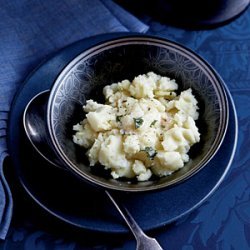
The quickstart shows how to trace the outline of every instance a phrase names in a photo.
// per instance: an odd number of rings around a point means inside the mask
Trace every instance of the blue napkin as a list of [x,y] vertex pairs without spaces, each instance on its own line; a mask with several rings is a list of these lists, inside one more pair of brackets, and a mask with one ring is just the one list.
[[65,0],[39,0],[35,1],[29,0],[18,0],[8,1],[0,0],[0,14],[1,18],[0,27],[0,95],[0,240],[5,238],[10,224],[12,212],[12,196],[4,175],[4,160],[8,153],[6,142],[6,133],[8,114],[11,106],[11,102],[17,88],[22,82],[30,71],[44,58],[50,54],[71,43],[78,40],[101,33],[114,32],[146,32],[148,27],[123,9],[110,0],[73,0],[69,1]]

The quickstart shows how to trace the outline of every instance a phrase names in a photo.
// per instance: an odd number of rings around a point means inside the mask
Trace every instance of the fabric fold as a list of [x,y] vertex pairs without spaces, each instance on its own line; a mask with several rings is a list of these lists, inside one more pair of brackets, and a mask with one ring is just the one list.
[[64,0],[39,0],[35,1],[29,0],[21,0],[19,1],[1,1],[0,16],[1,16],[0,29],[0,51],[1,55],[0,60],[0,157],[0,240],[5,238],[11,221],[12,213],[12,196],[7,182],[4,176],[3,166],[4,160],[8,154],[6,143],[6,130],[8,114],[11,108],[11,102],[18,86],[23,82],[25,78],[44,58],[75,41],[95,35],[104,33],[119,32],[146,32],[149,27],[110,0],[74,0],[70,1]]
[[148,31],[149,27],[134,16],[129,13],[122,8],[111,0],[100,0],[120,22],[121,24],[122,25],[127,28],[128,31],[133,32],[137,32],[144,33]]
[[4,240],[6,236],[11,222],[13,207],[13,200],[10,189],[4,175],[3,165],[4,161],[8,154],[5,150],[4,152],[0,154],[0,164],[1,168],[0,169],[0,213],[0,239]]

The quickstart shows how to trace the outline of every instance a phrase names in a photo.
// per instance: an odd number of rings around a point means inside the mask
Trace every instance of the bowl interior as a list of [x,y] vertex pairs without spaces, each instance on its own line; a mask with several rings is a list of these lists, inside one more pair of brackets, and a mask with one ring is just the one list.
[[[209,65],[192,51],[172,42],[155,38],[143,37],[132,37],[130,38],[121,38],[103,43],[85,51],[77,57],[61,72],[52,88],[48,104],[47,121],[50,135],[55,148],[60,158],[79,176],[91,182],[104,187],[118,190],[135,191],[153,190],[175,184],[191,176],[208,163],[219,148],[226,131],[228,119],[228,107],[227,100],[222,83],[217,75]],[[104,98],[102,92],[104,86],[126,79],[132,80],[136,76],[150,71],[175,79],[179,85],[179,92],[191,87],[198,101],[199,111],[199,117],[197,125],[201,134],[201,141],[192,147],[189,153],[190,161],[180,170],[169,176],[138,183],[107,178],[107,174],[98,167],[90,168],[84,149],[74,144],[72,140],[73,131],[72,126],[84,118],[82,107],[88,99],[92,99],[104,103]]]

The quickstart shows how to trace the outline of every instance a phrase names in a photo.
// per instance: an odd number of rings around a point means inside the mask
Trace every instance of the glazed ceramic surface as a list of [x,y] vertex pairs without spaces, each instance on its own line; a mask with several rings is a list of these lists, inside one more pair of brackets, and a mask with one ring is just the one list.
[[[62,162],[78,176],[90,182],[106,188],[127,191],[137,191],[156,190],[179,182],[191,176],[207,164],[217,151],[223,140],[228,125],[228,102],[223,86],[218,76],[206,62],[192,51],[180,45],[170,41],[147,36],[129,36],[131,37],[113,39],[97,45],[83,52],[72,60],[59,75],[52,87],[47,110],[47,122],[50,135],[54,148]],[[84,118],[82,107],[89,98],[104,103],[102,89],[106,85],[126,79],[132,80],[136,76],[150,71],[175,79],[179,85],[179,91],[192,88],[198,100],[200,117],[197,124],[201,135],[201,142],[191,148],[190,155],[191,160],[180,170],[166,177],[139,183],[131,183],[127,181],[114,180],[101,173],[90,168],[83,149],[75,145],[72,140],[73,131],[72,126]]]
[[[120,36],[126,36],[126,34],[112,34],[85,39],[64,49],[34,71],[27,79],[17,93],[12,105],[10,116],[8,144],[13,163],[19,179],[23,187],[36,203],[52,215],[65,222],[80,228],[96,231],[110,233],[123,233],[129,231],[105,195],[90,187],[71,175],[67,172],[54,167],[43,160],[30,144],[25,135],[22,125],[22,115],[26,106],[32,98],[40,92],[50,88],[59,72],[64,68],[66,64],[80,52],[90,47],[94,44]],[[156,229],[174,221],[192,211],[204,202],[216,189],[224,178],[230,167],[234,155],[237,142],[237,120],[236,113],[233,102],[229,94],[229,126],[223,143],[214,158],[208,163],[207,167],[198,172],[197,174],[180,185],[176,185],[170,188],[157,192],[129,194],[124,194],[123,201],[125,205],[133,215],[135,219],[141,226],[145,230]]]

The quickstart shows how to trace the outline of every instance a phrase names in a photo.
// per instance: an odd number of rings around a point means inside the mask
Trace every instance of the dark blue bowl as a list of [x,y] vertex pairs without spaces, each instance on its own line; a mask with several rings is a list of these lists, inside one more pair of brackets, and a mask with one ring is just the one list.
[[[102,43],[84,51],[69,63],[58,76],[51,90],[47,111],[47,125],[53,148],[62,164],[84,181],[109,189],[125,191],[141,191],[156,190],[180,183],[199,171],[214,157],[222,142],[228,126],[228,103],[223,84],[219,76],[206,61],[189,49],[168,40],[141,35],[115,39]],[[197,125],[201,134],[201,141],[190,149],[190,161],[180,170],[169,176],[143,182],[133,182],[110,179],[102,173],[96,172],[91,169],[83,151],[73,143],[72,138],[73,132],[71,127],[85,117],[81,109],[87,99],[93,99],[104,103],[102,92],[103,86],[126,79],[132,80],[135,76],[149,72],[153,71],[158,74],[176,79],[179,86],[180,91],[191,87],[198,100],[200,114]]]

